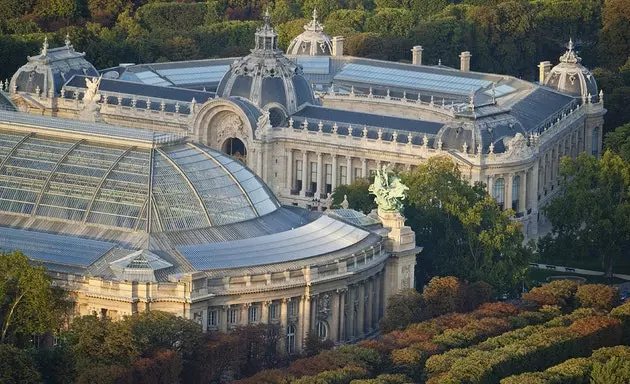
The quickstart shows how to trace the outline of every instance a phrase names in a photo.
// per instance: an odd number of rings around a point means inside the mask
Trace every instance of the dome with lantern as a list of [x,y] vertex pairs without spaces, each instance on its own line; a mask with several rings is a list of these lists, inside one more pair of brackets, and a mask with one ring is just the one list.
[[289,116],[308,104],[315,104],[314,92],[303,74],[302,67],[285,56],[278,48],[278,36],[271,24],[268,10],[264,17],[264,24],[255,32],[255,47],[250,54],[232,63],[229,70],[222,79],[217,90],[218,95],[224,97],[232,97],[236,96],[246,98],[259,107],[269,111],[273,125],[276,126]]
[[311,22],[304,26],[304,32],[294,38],[289,45],[286,54],[293,55],[326,56],[332,55],[332,41],[330,36],[323,31],[323,26],[317,19],[318,15],[316,9],[314,9]]
[[574,49],[573,41],[570,39],[567,47],[567,51],[560,58],[560,63],[551,69],[549,73],[546,77],[545,85],[566,94],[576,97],[586,98],[590,95],[595,98],[598,94],[598,89],[596,81],[594,77],[589,70],[580,63],[582,59],[577,54]]

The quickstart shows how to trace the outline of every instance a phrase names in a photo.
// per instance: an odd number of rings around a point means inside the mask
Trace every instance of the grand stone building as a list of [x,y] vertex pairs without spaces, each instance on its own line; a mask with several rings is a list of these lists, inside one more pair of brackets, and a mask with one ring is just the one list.
[[281,202],[314,209],[330,207],[329,194],[338,186],[366,176],[385,163],[399,169],[408,169],[433,156],[448,156],[454,159],[471,182],[482,181],[502,207],[513,209],[527,236],[537,236],[541,209],[558,190],[560,158],[585,151],[599,156],[602,147],[603,95],[571,44],[556,66],[547,61],[540,63],[540,80],[536,84],[509,76],[471,71],[471,52],[462,52],[460,69],[422,63],[422,46],[412,48],[412,64],[405,64],[343,56],[343,37],[328,37],[315,15],[302,34],[293,39],[287,56],[277,48],[277,37],[268,15],[254,37],[254,47],[247,57],[119,66],[100,71],[99,102],[86,113],[86,78],[95,75],[93,67],[67,42],[65,47],[43,50],[16,73],[5,87],[19,110],[42,115],[89,119],[111,124],[187,135],[193,140],[240,158],[268,184]]
[[[348,209],[329,210],[325,213],[282,205],[263,181],[237,159],[176,134],[163,133],[0,110],[0,248],[4,251],[18,250],[46,266],[56,283],[74,294],[76,315],[97,314],[115,319],[146,310],[161,310],[198,321],[204,330],[228,330],[245,324],[277,323],[284,332],[284,345],[288,353],[299,352],[308,333],[340,343],[357,340],[373,333],[384,312],[387,298],[402,289],[413,287],[417,249],[414,234],[397,212],[381,210],[371,217]],[[0,91],[0,104],[9,110],[13,105]]]

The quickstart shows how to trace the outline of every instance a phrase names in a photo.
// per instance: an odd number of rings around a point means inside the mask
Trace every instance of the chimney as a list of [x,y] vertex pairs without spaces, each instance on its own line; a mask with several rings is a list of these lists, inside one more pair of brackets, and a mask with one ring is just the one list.
[[549,61],[543,61],[538,65],[539,71],[539,84],[543,86],[545,82],[550,71],[552,67],[551,62]]
[[470,59],[472,55],[469,51],[464,51],[459,55],[460,59],[460,70],[464,72],[466,72],[470,71]]
[[412,64],[415,65],[422,65],[422,54],[423,50],[422,46],[418,45],[414,46],[411,50],[412,54]]
[[344,39],[345,40],[343,36],[334,36],[332,40],[332,56],[343,56],[344,43]]

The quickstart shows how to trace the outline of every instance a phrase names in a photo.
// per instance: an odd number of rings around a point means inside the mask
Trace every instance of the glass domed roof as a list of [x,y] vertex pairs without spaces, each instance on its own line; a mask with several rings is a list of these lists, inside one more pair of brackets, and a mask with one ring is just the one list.
[[131,142],[127,147],[82,139],[72,140],[51,136],[13,132],[0,132],[0,211],[21,215],[117,228],[129,231],[166,232],[225,225],[255,218],[275,211],[280,205],[266,185],[250,170],[240,162],[222,153],[199,144],[182,141],[146,149]]

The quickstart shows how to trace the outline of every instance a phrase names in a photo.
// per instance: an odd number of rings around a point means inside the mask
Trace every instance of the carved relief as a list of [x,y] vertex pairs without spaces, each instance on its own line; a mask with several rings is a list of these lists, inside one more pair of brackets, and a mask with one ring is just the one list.
[[506,157],[510,159],[515,158],[521,159],[530,157],[532,154],[531,148],[527,145],[527,141],[525,137],[521,133],[517,133],[513,138],[508,140],[508,149],[506,152]]
[[217,125],[216,138],[216,145],[219,149],[224,140],[230,137],[236,137],[241,139],[244,141],[248,140],[247,134],[243,124],[240,118],[234,114],[229,114],[226,118],[222,119]]
[[402,289],[409,289],[410,287],[411,270],[411,266],[410,265],[406,265],[401,267],[401,278],[400,285]]
[[331,295],[328,293],[324,293],[324,294],[320,296],[317,305],[318,303],[318,314],[322,317],[327,317],[331,310]]

